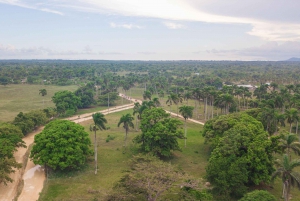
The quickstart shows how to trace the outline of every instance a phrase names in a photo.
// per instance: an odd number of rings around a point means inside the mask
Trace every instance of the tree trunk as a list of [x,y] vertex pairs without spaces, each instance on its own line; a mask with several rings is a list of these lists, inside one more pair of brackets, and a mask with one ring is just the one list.
[[290,123],[290,134],[292,131],[292,123]]
[[298,133],[298,120],[296,123],[296,136]]
[[138,125],[137,127],[138,122],[137,119],[138,119],[136,115],[136,131],[138,131]]
[[124,144],[125,148],[126,146],[127,137],[128,129],[125,129],[125,133]]
[[95,174],[97,174],[97,145],[96,130],[96,126],[94,126],[94,144],[95,148],[94,146],[95,152],[94,156],[95,154]]
[[187,135],[187,131],[186,122],[186,118],[185,120],[185,148],[186,146],[186,141],[187,139],[186,140]]

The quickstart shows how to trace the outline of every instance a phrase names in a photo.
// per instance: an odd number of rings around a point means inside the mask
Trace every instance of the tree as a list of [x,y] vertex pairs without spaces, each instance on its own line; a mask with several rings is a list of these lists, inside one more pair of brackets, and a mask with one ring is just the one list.
[[136,131],[138,131],[138,120],[140,120],[140,116],[139,112],[141,107],[141,104],[139,102],[135,102],[134,104],[133,111],[133,115],[136,115]]
[[0,84],[4,86],[8,85],[10,83],[10,79],[8,77],[0,76]]
[[156,97],[152,99],[153,103],[154,103],[155,107],[159,107],[161,105],[159,100],[160,99]]
[[75,94],[70,91],[57,91],[52,98],[52,100],[56,106],[57,110],[58,113],[64,115],[72,115],[77,111],[81,104],[81,99],[75,95]]
[[283,197],[285,201],[289,201],[290,186],[294,186],[296,185],[300,190],[300,175],[299,173],[294,171],[295,168],[300,166],[300,159],[290,161],[288,155],[284,154],[283,157],[283,161],[277,160],[275,162],[277,169],[273,174],[272,176],[272,180],[273,180],[277,177],[281,177],[283,186],[282,197]]
[[145,91],[144,91],[143,95],[143,99],[146,100],[147,99],[151,100],[152,93],[148,90],[147,90]]
[[54,170],[66,170],[79,169],[86,161],[88,156],[92,155],[92,151],[90,150],[91,142],[88,133],[84,131],[84,127],[78,124],[65,120],[54,120],[45,126],[44,130],[40,133],[35,136],[34,140],[34,144],[31,151],[30,157],[36,165],[37,164],[44,165],[53,169]]
[[[105,199],[109,201],[118,200],[143,200],[148,201],[165,200],[163,196],[171,197],[165,192],[172,192],[172,194],[180,194],[181,189],[189,188],[195,190],[200,189],[198,181],[190,177],[183,172],[178,170],[169,163],[161,161],[155,157],[150,155],[138,155],[133,157],[130,164],[130,169],[121,179],[118,183],[116,187],[114,192]],[[180,200],[177,196],[176,200]]]
[[129,114],[123,115],[122,116],[119,121],[118,124],[118,128],[122,123],[123,125],[124,130],[125,128],[125,132],[124,143],[125,147],[126,147],[126,143],[128,132],[130,127],[133,128],[134,128],[134,125],[132,121],[134,120],[134,117],[130,116],[132,115],[128,113]]
[[285,109],[285,114],[287,121],[290,125],[290,134],[292,130],[292,125],[296,120],[297,122],[299,118],[298,114],[298,110],[295,108],[291,108],[286,110]]
[[288,133],[283,136],[282,137],[280,141],[280,145],[279,145],[282,149],[283,151],[286,150],[286,153],[290,158],[291,161],[291,152],[292,150],[295,154],[300,155],[300,142],[298,141],[298,137],[294,134]]
[[177,139],[179,138],[183,139],[183,134],[181,130],[178,129],[182,124],[178,119],[170,118],[170,114],[168,114],[161,108],[152,108],[150,109],[146,109],[143,113],[143,117],[141,121],[141,126],[142,134],[141,134],[134,138],[134,142],[141,144],[141,150],[144,152],[151,152],[155,154],[155,155],[169,157],[172,155],[172,150],[181,150],[178,144]]
[[276,201],[276,200],[275,196],[268,192],[269,191],[261,190],[255,190],[253,191],[248,193],[243,196],[244,197],[239,200],[240,201]]
[[187,130],[186,125],[186,121],[188,118],[192,118],[193,112],[194,107],[190,106],[184,106],[186,105],[179,107],[179,111],[182,116],[184,117],[185,121],[185,135],[184,133],[185,141],[185,148],[186,146]]
[[39,91],[39,95],[40,94],[43,96],[47,95],[47,90],[45,89],[40,89]]
[[16,161],[14,155],[12,154],[16,151],[16,147],[26,147],[25,143],[22,139],[23,134],[19,128],[11,124],[6,123],[2,123],[1,125],[0,123],[0,184],[4,183],[6,186],[8,182],[12,182],[13,181],[10,177],[11,172],[12,173],[16,171],[14,170],[21,168],[22,166],[21,164]]
[[210,134],[207,136],[218,138],[213,142],[215,143],[206,170],[208,180],[214,187],[214,191],[226,197],[232,196],[235,197],[239,197],[243,195],[249,186],[257,185],[262,182],[269,182],[273,171],[273,158],[272,154],[274,150],[272,147],[272,143],[260,122],[244,113],[239,114],[227,115],[221,118],[215,119],[209,123],[214,125],[216,130],[210,130],[204,129],[205,135]]
[[94,152],[95,160],[95,174],[97,174],[97,152],[98,154],[97,147],[97,138],[96,133],[97,129],[104,130],[106,129],[105,124],[106,122],[107,124],[107,121],[103,114],[99,112],[96,113],[92,115],[92,116],[94,124],[91,129],[92,130],[94,131],[94,144],[95,154]]
[[82,108],[87,108],[91,106],[91,105],[95,103],[94,97],[95,91],[95,87],[93,83],[89,83],[85,86],[81,87],[74,92],[75,95],[80,98],[80,100],[81,104],[77,107]]

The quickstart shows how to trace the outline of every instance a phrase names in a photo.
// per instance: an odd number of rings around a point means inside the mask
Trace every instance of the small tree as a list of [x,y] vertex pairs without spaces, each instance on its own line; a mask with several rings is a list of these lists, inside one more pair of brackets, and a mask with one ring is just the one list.
[[88,133],[84,131],[84,127],[78,124],[65,120],[55,120],[46,125],[43,131],[35,136],[34,143],[31,152],[30,157],[35,164],[45,165],[55,170],[78,169],[85,163],[88,156],[92,154],[92,151],[90,150],[91,142]]
[[106,129],[105,124],[106,122],[107,124],[107,121],[103,114],[99,112],[96,113],[92,115],[92,116],[94,123],[94,125],[90,127],[90,130],[94,131],[94,144],[95,154],[94,152],[95,160],[95,174],[97,174],[97,168],[98,170],[97,165],[97,138],[96,133],[97,129],[104,130]]
[[133,128],[134,128],[134,125],[132,121],[134,120],[134,117],[130,116],[132,115],[128,113],[129,114],[123,115],[122,116],[119,121],[118,123],[118,127],[122,124],[123,124],[123,128],[125,129],[124,146],[126,147],[126,143],[128,132],[130,127]]
[[185,148],[186,146],[187,130],[186,125],[186,121],[187,119],[192,117],[193,113],[193,111],[194,107],[190,106],[184,106],[186,105],[179,107],[179,111],[184,118],[185,120],[185,136],[184,134],[185,140]]
[[45,89],[40,89],[39,91],[39,95],[40,94],[43,96],[47,95],[47,90]]

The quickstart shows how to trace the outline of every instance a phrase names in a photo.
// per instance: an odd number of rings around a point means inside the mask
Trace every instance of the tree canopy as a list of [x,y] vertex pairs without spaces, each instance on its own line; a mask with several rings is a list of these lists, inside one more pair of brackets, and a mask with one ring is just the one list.
[[159,108],[150,108],[152,109],[147,109],[143,111],[143,117],[141,120],[141,126],[142,134],[139,135],[133,140],[137,143],[141,144],[141,150],[145,152],[151,152],[159,156],[164,156],[168,157],[172,155],[172,150],[181,150],[178,144],[177,138],[183,139],[183,131],[178,129],[183,123],[177,119],[171,118],[170,119],[170,115],[166,113],[163,109]]
[[10,177],[10,173],[16,172],[15,171],[15,169],[21,168],[21,164],[16,162],[16,161],[13,154],[16,150],[16,147],[26,147],[24,142],[22,139],[23,134],[19,128],[11,124],[5,123],[1,124],[0,125],[0,184],[2,183],[6,184],[13,181]]
[[31,152],[30,157],[35,164],[45,165],[53,169],[53,170],[78,169],[86,162],[87,157],[91,155],[92,151],[90,150],[91,142],[88,133],[84,131],[84,127],[82,126],[66,120],[55,120],[46,125],[43,131],[35,136],[34,145]]
[[[215,146],[211,154],[208,164],[206,168],[207,178],[214,186],[215,191],[226,196],[232,196],[239,197],[243,195],[248,187],[252,185],[257,185],[262,182],[269,182],[273,171],[274,171],[273,164],[274,160],[272,154],[273,150],[271,148],[272,143],[267,134],[264,130],[262,124],[247,114],[239,113],[223,116],[209,121],[204,133],[207,138],[209,139],[213,136],[219,140],[213,141]],[[208,130],[213,127],[216,130]]]

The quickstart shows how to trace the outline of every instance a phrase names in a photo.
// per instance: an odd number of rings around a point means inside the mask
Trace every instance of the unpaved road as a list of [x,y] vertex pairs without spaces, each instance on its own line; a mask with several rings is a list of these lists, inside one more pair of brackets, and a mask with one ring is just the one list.
[[[14,182],[10,183],[6,186],[2,184],[0,186],[0,201],[12,201],[17,193],[17,185],[22,178],[24,181],[24,186],[22,191],[17,201],[33,201],[38,200],[39,194],[43,188],[43,184],[45,180],[45,176],[44,169],[40,165],[36,165],[30,160],[28,160],[24,175],[22,170],[18,170],[10,176],[13,178]],[[133,108],[133,103],[129,104],[120,106],[112,107],[108,109],[100,111],[101,113],[106,114],[117,112]],[[66,119],[78,123],[92,119],[92,113],[89,113],[78,116],[74,116]],[[34,136],[42,131],[44,127],[41,127],[36,131],[30,134],[23,138],[25,142],[27,147],[34,142]],[[28,148],[19,148],[14,155],[18,163],[23,163],[23,159],[26,152]],[[120,96],[134,102],[142,103],[142,101],[137,99],[133,99],[124,95],[120,93],[119,96]],[[193,119],[189,119],[187,120],[199,124],[204,125],[204,123]],[[173,116],[177,116],[178,114],[165,110]],[[179,118],[184,118],[180,115],[178,115]],[[24,176],[21,178],[22,175]]]
[[[11,174],[11,177],[14,181],[6,186],[4,184],[0,184],[0,201],[12,201],[15,196],[17,192],[17,186],[20,180],[22,180],[22,177],[24,170],[20,169],[21,170],[16,170],[16,172]],[[23,138],[23,140],[25,143],[27,147],[31,144],[32,144],[34,140],[34,136],[38,133],[40,133],[43,129],[43,127],[40,127],[39,129],[29,134]],[[23,159],[27,150],[27,148],[20,147],[14,154],[15,158],[18,163],[23,163]],[[25,200],[28,201],[30,201],[30,199]]]

